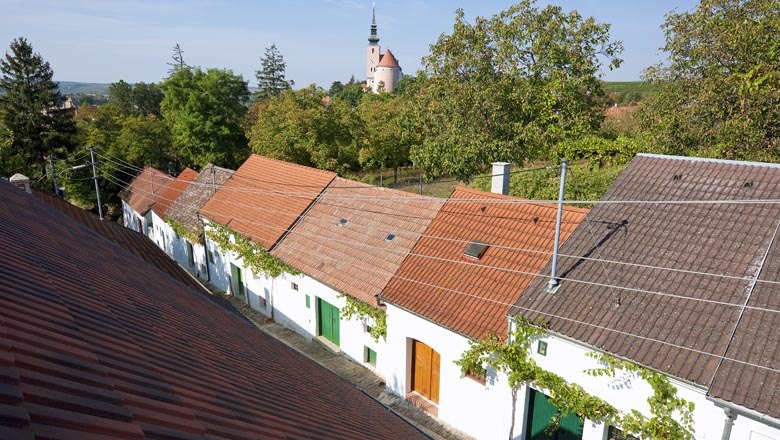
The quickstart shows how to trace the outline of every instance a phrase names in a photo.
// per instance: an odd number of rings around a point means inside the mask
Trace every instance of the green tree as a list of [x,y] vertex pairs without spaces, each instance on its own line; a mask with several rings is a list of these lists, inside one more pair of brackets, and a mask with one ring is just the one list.
[[204,71],[199,68],[185,67],[173,73],[162,85],[165,95],[161,105],[161,110],[172,137],[173,146],[179,153],[184,166],[194,165],[201,166],[211,163],[230,168],[237,167],[248,155],[247,140],[242,127],[249,97],[248,85],[244,79],[228,70],[211,69]]
[[417,107],[415,113],[424,140],[412,149],[411,155],[414,163],[430,175],[447,173],[465,179],[495,160],[518,162],[537,156],[562,139],[597,130],[603,115],[594,98],[604,94],[599,79],[602,58],[608,59],[610,68],[620,65],[621,43],[609,41],[609,25],[597,23],[593,18],[583,18],[577,11],[566,12],[559,6],[547,6],[540,10],[529,0],[524,0],[489,18],[477,17],[473,24],[466,21],[464,11],[458,9],[452,34],[443,34],[431,48],[430,54],[423,59],[425,70],[415,81]]
[[183,54],[184,52],[179,43],[176,43],[173,48],[173,52],[172,57],[173,62],[167,64],[172,67],[169,70],[169,75],[170,75],[181,69],[185,68],[187,66],[184,60]]
[[260,99],[268,99],[269,97],[276,96],[285,90],[290,89],[294,82],[285,80],[286,64],[281,53],[274,43],[270,47],[266,48],[265,54],[261,59],[261,69],[255,72],[258,83],[258,90],[255,95]]
[[414,126],[408,123],[406,116],[409,103],[400,97],[386,94],[367,94],[358,105],[358,111],[365,128],[365,145],[360,149],[359,160],[365,169],[375,169],[390,168],[394,169],[394,182],[397,182],[398,168],[409,163],[409,152],[412,145],[420,142],[417,130]]
[[0,88],[6,92],[0,96],[0,117],[6,130],[12,133],[9,160],[3,160],[0,164],[0,174],[9,175],[20,171],[34,179],[42,175],[46,157],[55,154],[62,157],[72,149],[75,135],[75,125],[68,113],[57,108],[65,100],[58,90],[58,84],[52,80],[53,72],[48,62],[44,61],[40,54],[34,53],[32,47],[23,37],[11,41],[10,50],[0,62]]
[[347,102],[335,99],[328,101],[325,91],[313,85],[296,91],[288,90],[279,95],[253,105],[252,113],[257,115],[249,134],[251,147],[253,152],[275,158],[315,167],[342,172],[356,168],[358,163],[358,152],[359,144],[363,138],[363,129],[360,119]]
[[133,85],[129,84],[123,80],[109,85],[109,93],[110,97],[109,102],[117,106],[124,115],[146,115],[150,114],[160,116],[161,114],[160,107],[164,94],[160,86],[154,83],[148,84],[140,82]]
[[109,102],[116,106],[123,114],[128,115],[135,113],[135,107],[133,97],[133,86],[121,79],[119,82],[111,83],[108,90],[109,96]]
[[660,92],[644,99],[639,115],[643,127],[652,134],[654,143],[671,153],[698,154],[735,159],[776,160],[780,155],[780,42],[780,3],[776,0],[702,0],[693,12],[670,12],[663,27],[667,41],[663,48],[670,58],[668,63],[651,67],[646,72],[646,78],[661,88]]
[[344,86],[344,84],[340,81],[334,81],[330,87],[328,91],[328,95],[334,96],[343,90]]

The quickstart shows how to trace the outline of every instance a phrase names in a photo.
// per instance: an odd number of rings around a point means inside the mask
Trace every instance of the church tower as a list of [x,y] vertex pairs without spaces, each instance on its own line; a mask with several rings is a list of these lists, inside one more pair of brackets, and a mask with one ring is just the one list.
[[380,58],[380,51],[379,38],[377,34],[377,27],[375,15],[375,4],[372,10],[372,21],[370,33],[368,40],[366,63],[367,73],[366,77],[367,79],[367,87],[373,90],[375,88],[376,76],[376,71]]

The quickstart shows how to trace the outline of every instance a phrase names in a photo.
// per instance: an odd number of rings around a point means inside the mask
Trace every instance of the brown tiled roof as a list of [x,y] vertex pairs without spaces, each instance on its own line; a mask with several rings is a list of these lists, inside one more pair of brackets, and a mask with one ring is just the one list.
[[[587,344],[709,388],[710,395],[780,418],[780,373],[727,360],[718,368],[720,355],[780,370],[780,352],[778,345],[780,314],[746,309],[730,347],[729,341],[740,314],[740,308],[701,300],[742,305],[748,297],[752,283],[780,219],[780,207],[776,204],[598,204],[588,215],[589,226],[577,229],[560,251],[564,254],[624,262],[642,266],[633,266],[573,258],[562,258],[560,268],[563,279],[560,290],[553,295],[544,292],[545,279],[537,278],[517,300],[518,312],[531,319],[544,318],[552,331],[583,341]],[[663,156],[641,155],[635,158],[609,189],[601,200],[719,200],[780,198],[780,166]],[[747,305],[779,309],[780,290],[777,285],[758,282]],[[776,237],[760,276],[760,280],[780,281],[780,237]],[[632,288],[655,293],[645,293],[576,282],[572,280]],[[724,278],[680,271],[704,272],[746,279]],[[679,271],[649,268],[645,266],[672,268]]]
[[174,181],[174,178],[164,190],[160,192],[154,203],[152,204],[151,208],[160,218],[164,219],[170,207],[173,203],[195,178],[198,174],[197,172],[189,168],[185,168]]
[[144,235],[109,220],[100,221],[99,217],[66,201],[41,192],[35,191],[36,195],[50,205],[100,234],[181,282],[196,290],[203,290],[203,286],[199,283],[185,270],[153,242]]
[[[412,247],[437,213],[441,203],[434,199],[391,189],[377,187],[337,177],[331,186],[324,191],[322,199],[318,200],[274,250],[273,254],[310,276],[334,288],[369,304],[376,304],[375,296],[380,293]],[[389,233],[395,237],[387,241]],[[346,224],[340,224],[341,219],[346,220]]]
[[140,214],[145,215],[151,207],[153,203],[157,201],[161,194],[174,179],[161,171],[151,167],[146,167],[143,171],[136,176],[126,187],[119,192],[119,197],[129,205],[134,210]]
[[381,55],[380,60],[377,67],[399,67],[398,61],[389,49],[387,49],[384,54]]
[[250,326],[246,321],[185,286],[33,196],[0,181],[0,339],[0,439],[30,439],[132,439],[155,438],[309,439],[422,438],[422,434],[353,386],[283,344]]
[[198,218],[198,212],[217,190],[229,177],[233,175],[234,171],[209,164],[205,166],[195,179],[192,184],[188,186],[174,202],[168,210],[167,216],[191,231],[199,234],[202,228],[202,225]]
[[207,218],[235,230],[268,250],[272,248],[329,183],[336,177],[335,173],[281,161],[253,154],[242,165],[199,211]]
[[[389,283],[381,295],[383,299],[471,338],[482,339],[492,332],[502,338],[506,336],[508,306],[514,302],[534,276],[548,262],[553,245],[557,206],[526,203],[489,203],[496,200],[521,200],[515,198],[464,188],[457,188],[442,208]],[[584,217],[588,210],[566,207],[563,214],[562,239],[566,238]],[[479,260],[464,256],[464,249],[473,240],[491,244]],[[510,250],[506,247],[536,250],[542,253]],[[512,272],[500,269],[507,269],[526,273]]]

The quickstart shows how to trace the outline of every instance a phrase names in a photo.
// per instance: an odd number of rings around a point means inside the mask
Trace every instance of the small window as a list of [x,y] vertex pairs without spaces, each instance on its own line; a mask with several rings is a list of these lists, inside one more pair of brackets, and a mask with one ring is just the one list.
[[310,308],[311,300],[310,302],[310,297],[307,293],[307,295],[305,295],[305,305],[307,309]]
[[364,347],[364,363],[366,363],[374,367],[376,367],[377,357],[377,355],[375,351],[368,347]]
[[480,259],[483,255],[488,247],[488,244],[480,241],[471,241],[469,245],[465,248],[464,253],[468,257],[476,259]]
[[214,263],[215,263],[214,255],[213,251],[209,248],[207,246],[206,250],[208,255],[208,258],[209,262]]
[[344,218],[342,218],[338,221],[338,225],[340,226],[344,226],[348,224],[348,220]]
[[673,180],[678,181],[680,181],[682,178],[683,177],[682,174],[676,174],[673,176]]
[[537,352],[541,355],[545,357],[547,353],[548,343],[544,341],[538,341],[538,343]]
[[364,324],[364,329],[366,333],[370,333],[371,332],[373,328],[370,326],[366,324],[365,326]]
[[743,185],[744,188],[752,188],[753,186],[753,181],[745,181]]
[[299,291],[299,287],[296,283],[292,282],[291,285],[291,289],[294,291]]
[[396,235],[391,233],[388,233],[386,237],[386,241],[393,241],[396,237]]
[[638,438],[629,434],[625,433],[619,428],[613,426],[609,426],[607,440],[638,440]]

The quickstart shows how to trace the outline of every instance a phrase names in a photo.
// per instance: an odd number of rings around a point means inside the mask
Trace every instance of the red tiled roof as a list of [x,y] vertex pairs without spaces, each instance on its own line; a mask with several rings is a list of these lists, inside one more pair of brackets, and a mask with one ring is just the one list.
[[[405,192],[373,186],[337,177],[331,186],[324,191],[322,196],[274,250],[273,254],[310,276],[334,288],[369,304],[376,304],[375,295],[379,294],[440,208],[441,204],[437,199],[419,196]],[[388,234],[393,234],[393,240],[387,240]],[[347,221],[343,226],[339,222],[343,219]]]
[[176,179],[171,181],[169,185],[164,190],[160,192],[154,203],[152,204],[151,208],[160,218],[165,219],[167,213],[170,207],[179,196],[197,176],[197,172],[189,168],[185,168]]
[[272,248],[329,183],[336,177],[335,173],[281,161],[253,154],[244,163],[202,208],[200,212],[209,219],[221,224],[226,225],[268,250]]
[[185,286],[33,196],[0,181],[0,339],[0,438],[142,439],[147,438],[319,439],[324,438],[357,439],[411,439],[425,436],[359,390],[280,342],[253,328],[246,321]]
[[[762,281],[780,282],[780,233],[769,246],[780,218],[779,204],[598,204],[587,217],[592,228],[579,227],[561,249],[562,254],[631,263],[627,265],[575,258],[561,258],[560,270],[564,278],[556,295],[544,294],[545,279],[536,279],[517,300],[517,312],[530,319],[543,318],[551,330],[682,379],[709,386],[709,395],[780,418],[780,344],[777,337],[780,326],[780,313],[746,308],[737,327],[741,307],[749,297],[748,307],[780,309],[780,286]],[[780,165],[649,155],[638,155],[604,194],[602,201],[643,200],[731,200],[780,198]],[[592,283],[636,289],[632,291]],[[730,279],[701,273],[728,275]],[[756,274],[759,281],[750,293]],[[723,353],[728,358],[718,367]],[[757,273],[766,254],[763,270]]]
[[174,179],[161,171],[151,167],[146,167],[143,171],[136,176],[119,194],[120,199],[124,201],[135,211],[144,216],[151,207],[159,198],[162,193]]
[[382,54],[378,63],[377,67],[399,67],[398,61],[389,49],[387,49],[384,54]]
[[144,235],[109,220],[100,220],[98,216],[63,200],[41,192],[35,191],[34,193],[45,202],[112,241],[181,282],[196,290],[200,291],[204,288],[185,270],[153,242]]
[[[381,294],[383,299],[471,338],[483,339],[491,332],[502,338],[506,336],[508,308],[549,260],[553,247],[557,206],[526,203],[489,203],[496,200],[521,200],[516,198],[464,188],[457,188],[445,204]],[[562,240],[566,239],[586,215],[587,210],[566,206],[563,213]],[[473,240],[491,244],[479,260],[464,255],[465,247]],[[535,250],[540,252],[527,252],[505,249],[510,247]]]

